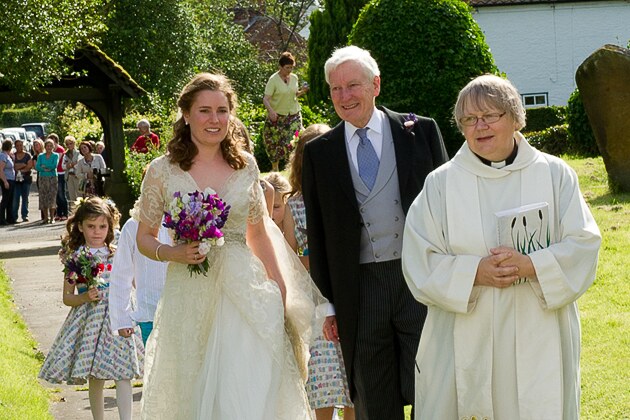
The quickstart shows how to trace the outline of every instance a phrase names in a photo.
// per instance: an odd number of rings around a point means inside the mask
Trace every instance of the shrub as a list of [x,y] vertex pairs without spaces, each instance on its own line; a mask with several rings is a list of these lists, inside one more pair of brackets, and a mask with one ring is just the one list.
[[148,153],[139,153],[130,151],[128,147],[125,150],[125,176],[133,196],[132,203],[139,197],[140,193],[144,170],[149,163],[154,159],[163,155],[166,151],[166,142],[160,142],[160,148],[149,147]]
[[103,129],[100,120],[95,113],[80,103],[68,104],[58,118],[58,131],[56,132],[62,140],[67,135],[72,135],[79,141],[88,140],[99,141],[103,133]]
[[568,139],[572,152],[580,156],[590,157],[599,156],[599,151],[596,140],[581,99],[578,88],[570,96],[567,107]]
[[434,118],[440,126],[449,155],[453,155],[462,144],[463,138],[452,122],[452,112],[459,90],[473,78],[481,74],[498,72],[482,32],[472,16],[470,6],[459,0],[374,0],[363,9],[349,37],[351,43],[369,50],[379,64],[382,80],[379,103],[400,112],[410,112]]
[[42,122],[40,114],[37,108],[33,106],[20,107],[15,105],[4,106],[0,113],[0,127],[19,127],[21,124],[31,122]]
[[308,78],[310,86],[308,100],[311,105],[329,100],[328,86],[325,80],[324,71],[324,65],[334,49],[347,43],[347,38],[361,10],[368,0],[324,0],[319,2],[323,7],[313,12],[310,17],[310,33],[308,43]]
[[565,123],[565,119],[566,107],[560,106],[547,106],[549,107],[530,108],[526,110],[526,127],[521,131],[526,132],[535,132],[544,130],[548,128],[563,124]]
[[539,150],[544,152],[558,156],[571,152],[569,146],[567,135],[567,124],[563,124],[544,129],[543,131],[530,132],[526,134],[527,139],[530,144]]

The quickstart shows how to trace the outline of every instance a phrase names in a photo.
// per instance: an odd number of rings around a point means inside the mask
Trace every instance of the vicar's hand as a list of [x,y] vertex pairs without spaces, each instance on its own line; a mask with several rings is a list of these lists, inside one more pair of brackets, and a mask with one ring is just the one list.
[[536,273],[535,268],[529,255],[523,254],[512,248],[506,247],[498,247],[496,248],[490,249],[491,255],[496,255],[504,253],[510,254],[511,256],[500,263],[499,266],[502,267],[516,266],[518,269],[518,273],[519,277],[526,277],[530,279],[536,278]]
[[328,316],[325,320],[323,326],[323,334],[326,339],[335,343],[339,342],[339,338],[336,318],[333,314],[333,316]]
[[474,283],[475,286],[486,286],[500,288],[505,288],[511,286],[515,281],[519,279],[519,267],[509,262],[517,251],[512,249],[500,248],[498,252],[482,258],[478,265]]

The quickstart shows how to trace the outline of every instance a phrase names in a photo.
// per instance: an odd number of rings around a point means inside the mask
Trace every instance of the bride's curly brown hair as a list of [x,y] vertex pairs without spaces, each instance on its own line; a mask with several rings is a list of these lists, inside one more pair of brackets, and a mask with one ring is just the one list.
[[191,139],[190,125],[186,125],[183,114],[189,112],[194,101],[199,93],[206,90],[223,92],[228,100],[230,115],[226,137],[220,144],[223,157],[232,168],[236,170],[244,168],[247,164],[242,152],[241,145],[243,141],[239,128],[235,121],[235,112],[237,105],[237,96],[228,78],[220,74],[200,73],[195,76],[183,89],[178,99],[177,104],[180,110],[178,118],[173,127],[173,137],[169,142],[167,146],[169,162],[178,164],[182,170],[187,171],[191,168],[194,157],[198,154],[198,149]]

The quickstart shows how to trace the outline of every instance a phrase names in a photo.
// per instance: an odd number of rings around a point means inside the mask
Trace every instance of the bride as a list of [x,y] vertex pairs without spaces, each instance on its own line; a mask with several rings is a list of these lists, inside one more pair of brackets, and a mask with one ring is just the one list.
[[[316,305],[322,301],[309,277],[266,214],[263,195],[258,180],[259,172],[253,157],[242,151],[234,122],[236,95],[225,76],[202,73],[194,77],[184,88],[178,100],[181,115],[174,125],[174,135],[168,146],[168,154],[154,160],[149,166],[142,187],[142,193],[131,215],[139,221],[137,240],[140,251],[149,258],[170,262],[163,294],[156,312],[154,329],[147,344],[142,410],[142,419],[230,419],[291,420],[312,418],[303,381],[308,346]],[[183,193],[212,189],[232,208],[223,230],[225,245],[212,248],[206,256],[200,253],[198,242],[171,245],[160,243],[157,237],[162,216],[176,192]],[[207,276],[190,274],[186,265],[202,263],[206,257],[209,264]]]

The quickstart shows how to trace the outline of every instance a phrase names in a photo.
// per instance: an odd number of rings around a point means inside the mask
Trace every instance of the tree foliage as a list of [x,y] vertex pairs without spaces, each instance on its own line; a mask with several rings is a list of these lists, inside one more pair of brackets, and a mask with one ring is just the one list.
[[105,22],[109,9],[107,0],[3,0],[0,9],[0,58],[0,84],[20,92],[26,92],[58,78],[67,73],[68,69],[64,59],[73,58],[76,48],[89,42],[96,42],[99,36],[105,29]]
[[452,156],[461,145],[463,138],[452,122],[452,112],[459,90],[474,77],[486,73],[497,73],[497,69],[482,32],[472,16],[470,6],[459,0],[375,0],[368,4],[362,11],[349,37],[350,43],[370,50],[380,67],[382,82],[379,103],[401,112],[410,112],[434,118],[441,129],[448,152]]
[[247,40],[243,28],[233,22],[233,15],[229,10],[230,1],[207,0],[203,3],[196,0],[189,0],[194,13],[194,19],[198,28],[199,43],[202,49],[202,60],[198,66],[198,70],[224,73],[233,81],[238,94],[244,100],[253,100],[262,104],[262,96],[266,79],[270,70],[269,66],[259,62],[256,48]]
[[357,18],[362,7],[366,4],[368,0],[324,0],[323,9],[315,11],[311,14],[310,21],[311,25],[308,46],[309,63],[308,70],[308,76],[310,87],[308,103],[315,104],[328,101],[329,96],[328,88],[324,74],[324,65],[334,49],[347,44],[347,38]]
[[104,36],[101,48],[118,63],[146,90],[157,94],[163,100],[172,100],[182,85],[194,72],[201,59],[202,51],[197,34],[197,30],[191,10],[181,0],[119,0],[114,3],[113,12],[107,22],[108,30]]

